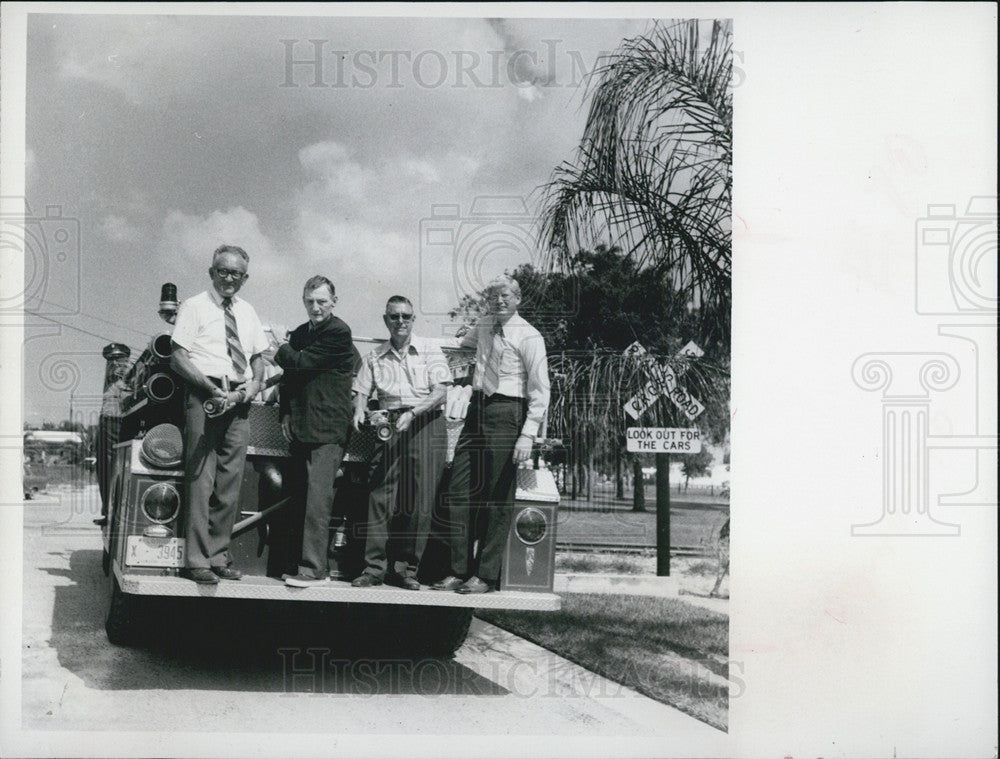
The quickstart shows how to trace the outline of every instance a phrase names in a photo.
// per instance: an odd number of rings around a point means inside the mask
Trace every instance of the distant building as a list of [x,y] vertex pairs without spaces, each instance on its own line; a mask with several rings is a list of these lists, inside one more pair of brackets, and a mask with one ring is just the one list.
[[75,431],[32,430],[25,432],[23,440],[24,454],[26,461],[33,463],[79,463],[87,453],[87,443],[83,433]]
[[85,445],[85,441],[83,433],[75,431],[35,430],[24,432],[24,441],[25,445],[30,443],[35,444],[76,445]]

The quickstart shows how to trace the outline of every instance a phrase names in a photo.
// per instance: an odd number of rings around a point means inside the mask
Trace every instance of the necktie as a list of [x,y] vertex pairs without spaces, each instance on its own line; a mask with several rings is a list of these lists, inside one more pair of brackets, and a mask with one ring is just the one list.
[[482,384],[482,389],[485,395],[490,396],[497,392],[499,385],[499,366],[503,351],[503,329],[501,324],[498,322],[493,325],[492,332],[492,340],[489,353],[486,360]]
[[227,349],[237,376],[240,381],[244,378],[247,366],[247,361],[240,340],[234,313],[232,309],[232,299],[227,297],[222,302],[224,306]]

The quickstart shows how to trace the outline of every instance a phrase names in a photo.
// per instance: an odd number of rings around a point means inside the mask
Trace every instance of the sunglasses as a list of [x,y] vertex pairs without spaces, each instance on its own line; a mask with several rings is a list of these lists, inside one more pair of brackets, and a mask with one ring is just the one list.
[[386,318],[392,321],[409,322],[413,320],[414,316],[413,314],[401,313],[395,313],[393,314],[386,314]]

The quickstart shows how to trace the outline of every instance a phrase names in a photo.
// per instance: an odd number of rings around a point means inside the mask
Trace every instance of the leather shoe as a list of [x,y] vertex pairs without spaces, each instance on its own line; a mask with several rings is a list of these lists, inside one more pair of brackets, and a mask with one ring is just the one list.
[[396,574],[391,574],[384,579],[386,584],[405,589],[415,591],[419,591],[421,588],[419,581],[415,578]]
[[185,578],[192,580],[197,583],[206,585],[219,583],[219,579],[211,569],[205,568],[186,568],[181,570],[180,575]]
[[442,591],[453,591],[463,585],[463,580],[453,575],[450,575],[439,581],[434,583],[429,587],[433,590]]
[[489,584],[477,577],[473,576],[454,591],[460,594],[481,594],[493,591],[493,586]]
[[364,573],[353,580],[351,584],[354,587],[374,587],[382,584],[382,578],[366,573]]
[[226,566],[220,566],[216,567],[211,567],[211,571],[219,578],[227,580],[239,580],[242,578],[242,574],[239,570]]

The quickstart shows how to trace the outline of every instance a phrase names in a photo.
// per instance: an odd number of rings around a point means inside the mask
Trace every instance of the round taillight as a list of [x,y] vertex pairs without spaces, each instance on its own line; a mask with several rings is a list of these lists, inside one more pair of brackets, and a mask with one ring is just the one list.
[[536,545],[546,536],[548,525],[546,517],[539,509],[529,507],[521,510],[515,518],[515,531],[519,539],[527,545]]
[[179,467],[182,461],[183,443],[181,432],[174,424],[161,424],[153,427],[143,438],[140,449],[140,458],[146,465],[155,468],[174,468]]
[[179,512],[180,506],[180,496],[177,489],[172,483],[155,483],[142,494],[140,506],[143,512],[148,519],[159,524],[166,524],[175,518]]

